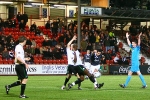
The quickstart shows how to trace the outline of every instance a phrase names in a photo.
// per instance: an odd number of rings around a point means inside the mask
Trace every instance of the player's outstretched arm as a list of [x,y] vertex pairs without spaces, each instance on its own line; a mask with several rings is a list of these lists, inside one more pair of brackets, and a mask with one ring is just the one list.
[[138,37],[138,44],[140,47],[141,39],[142,32],[141,32]]
[[126,34],[127,42],[130,47],[131,43],[129,39],[129,33],[127,32]]
[[68,42],[67,47],[68,48],[70,48],[70,46],[74,40],[76,40],[77,37],[75,36]]

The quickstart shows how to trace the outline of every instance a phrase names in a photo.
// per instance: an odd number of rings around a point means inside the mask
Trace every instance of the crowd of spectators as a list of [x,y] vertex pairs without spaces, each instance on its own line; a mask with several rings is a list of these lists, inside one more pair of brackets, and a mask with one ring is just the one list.
[[110,0],[110,5],[111,7],[115,7],[125,9],[129,9],[127,8],[132,9],[141,9],[150,10],[150,0]]
[[[77,25],[72,21],[67,25],[69,26],[64,26],[62,19],[57,19],[50,21],[49,19],[45,25],[45,29],[48,29],[50,33],[51,31],[52,37],[51,37],[47,34],[43,34],[43,30],[40,30],[36,24],[35,22],[31,25],[29,30],[30,32],[34,32],[36,36],[42,36],[43,38],[43,40],[40,45],[36,43],[36,39],[32,39],[28,37],[27,36],[27,40],[25,48],[26,55],[24,56],[28,56],[32,58],[30,62],[33,63],[34,59],[34,55],[43,55],[43,59],[61,59],[62,57],[62,55],[66,55],[66,44],[71,40],[74,35],[77,35]],[[82,52],[86,52],[86,50],[90,50],[99,49],[101,50],[103,55],[105,55],[104,59],[111,59],[111,57],[112,56],[115,55],[116,52],[118,52],[118,48],[116,38],[113,31],[108,32],[107,30],[99,30],[95,25],[93,26],[89,26],[82,22],[81,25],[81,48],[80,48]],[[9,28],[11,27],[4,26],[2,23],[0,38],[0,54],[1,54],[3,59],[13,59],[14,57],[14,49],[16,44],[18,44],[18,40],[15,40],[11,34],[11,32],[10,31],[9,35],[6,35],[4,30],[2,29]],[[107,57],[107,51],[111,50],[111,54],[110,58],[108,55]],[[20,24],[18,21],[18,25],[19,25],[25,21],[23,21],[21,19]],[[18,30],[20,31],[24,31],[25,33],[25,30],[23,29]]]
[[142,32],[143,33],[141,37],[141,47],[142,49],[141,50],[147,54],[149,54],[150,50],[150,26],[147,27],[146,25],[144,26],[138,26],[134,25],[129,27],[129,32],[130,30],[131,35],[130,39],[136,39],[139,33]]

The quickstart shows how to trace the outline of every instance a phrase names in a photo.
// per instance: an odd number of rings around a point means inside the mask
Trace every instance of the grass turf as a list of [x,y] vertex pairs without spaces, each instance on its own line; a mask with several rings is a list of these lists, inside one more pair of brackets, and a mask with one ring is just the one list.
[[[77,90],[77,86],[75,86],[69,90],[62,90],[60,89],[63,84],[65,77],[66,76],[29,76],[29,78],[26,88],[27,86],[25,93],[28,97],[29,96],[28,100],[149,100],[150,96],[149,94],[150,92],[150,88],[142,89],[141,81],[140,81],[139,77],[134,75],[131,79],[131,80],[127,88],[120,88],[119,85],[120,83],[124,83],[127,76],[125,75],[121,75],[107,76],[103,75],[103,76],[97,79],[99,83],[103,82],[106,84],[101,89],[95,90],[93,86],[93,83],[90,82],[90,80],[86,80],[83,82],[82,83],[82,90]],[[7,84],[9,84],[15,81],[18,78],[15,76],[0,76],[0,100],[19,100],[20,86],[13,88],[11,88],[9,93],[8,95],[6,94],[4,86]],[[144,76],[147,83],[148,86],[150,84],[150,80],[148,75],[146,76]],[[72,76],[71,80],[68,82],[72,82],[76,80],[76,77]]]

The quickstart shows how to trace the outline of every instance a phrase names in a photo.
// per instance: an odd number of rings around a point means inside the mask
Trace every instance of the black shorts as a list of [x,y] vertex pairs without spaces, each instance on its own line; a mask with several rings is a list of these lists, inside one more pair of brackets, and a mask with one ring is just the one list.
[[70,74],[74,73],[76,76],[75,66],[73,65],[68,65],[67,68],[67,73],[65,74]]
[[75,66],[75,71],[80,75],[84,75],[85,73],[83,72],[87,69],[82,65],[77,65],[79,66]]
[[20,65],[16,65],[15,68],[18,78],[18,80],[27,79],[28,77],[25,65],[23,64],[18,64]]

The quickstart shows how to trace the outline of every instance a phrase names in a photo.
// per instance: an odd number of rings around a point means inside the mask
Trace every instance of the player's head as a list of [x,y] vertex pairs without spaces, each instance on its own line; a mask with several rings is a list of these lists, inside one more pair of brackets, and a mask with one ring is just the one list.
[[99,51],[98,49],[96,54],[98,57],[101,53],[100,49]]
[[90,54],[90,50],[87,50],[87,54]]
[[18,42],[23,44],[23,47],[26,43],[27,38],[23,36],[20,36],[18,40],[20,41]]
[[77,45],[75,44],[71,44],[71,50],[76,51],[77,49]]
[[135,47],[137,46],[137,40],[132,40],[132,46]]

